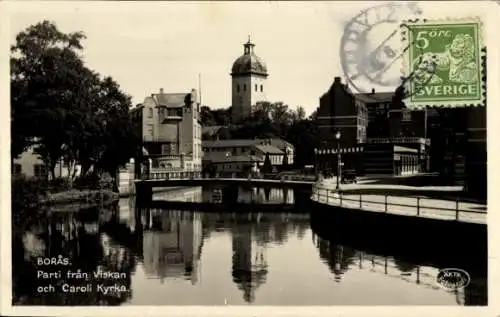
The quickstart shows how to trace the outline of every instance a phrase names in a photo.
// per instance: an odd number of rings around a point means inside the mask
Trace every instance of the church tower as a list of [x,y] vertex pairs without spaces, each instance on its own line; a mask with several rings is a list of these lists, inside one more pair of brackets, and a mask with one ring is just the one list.
[[255,55],[254,50],[255,45],[251,42],[249,37],[248,42],[244,44],[244,54],[233,63],[231,75],[232,79],[232,123],[238,123],[251,115],[253,106],[258,102],[262,101],[266,101],[266,80],[268,76],[266,64],[259,57]]

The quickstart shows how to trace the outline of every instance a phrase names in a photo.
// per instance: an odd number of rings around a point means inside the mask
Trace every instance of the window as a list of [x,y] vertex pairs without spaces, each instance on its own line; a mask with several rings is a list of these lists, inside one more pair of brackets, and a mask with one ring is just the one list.
[[240,86],[238,83],[237,88],[237,92],[240,92]]
[[255,91],[258,91],[258,86],[259,85],[255,84]]
[[243,91],[246,91],[246,84],[244,84],[243,87]]
[[154,125],[152,124],[148,124],[147,127],[147,133],[146,135],[151,138],[154,138]]
[[413,120],[411,118],[411,111],[406,109],[404,110],[402,110],[402,121],[409,121]]
[[151,118],[153,117],[153,110],[154,109],[150,108],[148,110],[148,117]]
[[263,92],[263,85],[260,85],[260,91]]
[[171,109],[167,109],[167,115],[169,116],[173,116],[182,117],[182,109],[180,108],[169,108]]
[[13,169],[14,176],[15,175],[20,175],[22,172],[22,168],[21,164],[14,164]]
[[44,178],[48,176],[47,171],[47,170],[43,164],[35,164],[34,167],[34,176],[38,178]]

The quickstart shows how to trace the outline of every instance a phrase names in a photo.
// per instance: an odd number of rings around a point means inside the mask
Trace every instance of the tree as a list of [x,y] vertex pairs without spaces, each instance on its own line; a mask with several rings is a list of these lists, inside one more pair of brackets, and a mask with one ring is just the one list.
[[11,105],[12,136],[12,158],[16,157],[31,145],[36,144],[38,152],[52,173],[57,162],[61,157],[64,151],[64,146],[72,124],[78,123],[77,113],[70,111],[80,100],[80,94],[85,88],[80,85],[88,73],[77,53],[82,49],[80,42],[84,37],[82,33],[73,33],[67,34],[61,33],[51,22],[45,21],[28,28],[16,36],[16,43],[11,49],[11,84],[12,90]]
[[99,74],[87,68],[79,55],[83,48],[81,42],[85,37],[81,32],[64,34],[51,22],[43,21],[18,34],[15,45],[11,49],[11,84],[12,158],[16,157],[32,144],[55,179],[54,167],[62,157],[68,165],[70,181],[74,178],[76,164],[81,164],[83,172],[87,172],[93,165],[114,175],[117,167],[133,156],[138,139],[135,127],[129,113],[131,105],[130,97],[120,91],[118,84],[109,77],[102,79]]
[[201,124],[203,126],[212,126],[217,125],[217,122],[216,121],[213,113],[208,106],[201,106],[200,110]]
[[99,100],[100,110],[98,119],[102,124],[103,129],[100,141],[96,146],[100,151],[101,155],[94,157],[95,166],[99,171],[108,172],[115,178],[118,167],[126,163],[130,157],[135,156],[138,147],[140,143],[139,123],[134,122],[131,117],[129,110],[131,106],[131,97],[122,92],[118,84],[110,77],[107,77],[102,80],[100,90]]
[[270,154],[266,153],[264,161],[262,168],[262,172],[265,174],[271,173],[272,171],[272,166],[269,155]]
[[304,107],[300,106],[298,106],[292,113],[292,121],[295,122],[301,121],[306,119],[306,115]]
[[288,131],[285,139],[289,142],[294,145],[295,149],[294,164],[297,166],[310,165],[314,163],[314,156],[315,158],[314,148],[317,148],[319,144],[319,140],[317,128],[316,123],[312,120],[302,120],[297,122],[296,122],[290,127]]
[[283,158],[282,165],[282,170],[287,170],[289,167],[289,160],[288,155],[285,151]]

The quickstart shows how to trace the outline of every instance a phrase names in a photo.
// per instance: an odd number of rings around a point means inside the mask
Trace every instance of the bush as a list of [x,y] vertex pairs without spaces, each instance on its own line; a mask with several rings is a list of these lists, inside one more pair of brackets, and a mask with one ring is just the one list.
[[73,185],[75,189],[86,190],[86,189],[90,190],[107,189],[112,190],[115,183],[114,179],[107,173],[103,173],[101,176],[97,173],[92,173],[87,175],[79,177],[76,179]]
[[13,177],[11,181],[11,191],[12,213],[12,225],[16,228],[28,226],[31,222],[36,220],[37,216],[41,213],[40,206],[42,201],[46,196],[48,188],[48,181],[32,178],[27,178],[23,176],[19,177]]
[[66,191],[72,188],[71,187],[70,183],[67,178],[56,178],[56,179],[48,181],[48,190],[53,193],[65,191]]

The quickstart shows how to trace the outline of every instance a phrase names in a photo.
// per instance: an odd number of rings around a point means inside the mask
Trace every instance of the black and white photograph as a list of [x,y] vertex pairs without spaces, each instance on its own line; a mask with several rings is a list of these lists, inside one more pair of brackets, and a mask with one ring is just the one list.
[[[233,317],[260,307],[312,315],[315,309],[332,309],[324,316],[338,314],[346,307],[398,307],[407,314],[415,307],[486,309],[494,303],[491,248],[499,245],[488,239],[488,226],[498,227],[490,212],[493,197],[487,195],[493,175],[486,164],[495,152],[487,135],[498,128],[487,123],[487,101],[498,99],[498,69],[487,69],[491,59],[499,59],[496,35],[500,6],[492,1],[395,1],[254,1],[5,1],[1,31],[10,83],[6,82],[2,145],[2,188],[2,226],[2,316],[41,308],[60,314],[67,309],[117,308],[124,315],[160,306],[168,316],[168,306],[201,307],[200,315],[231,307]],[[10,257],[3,247],[11,248]]]

